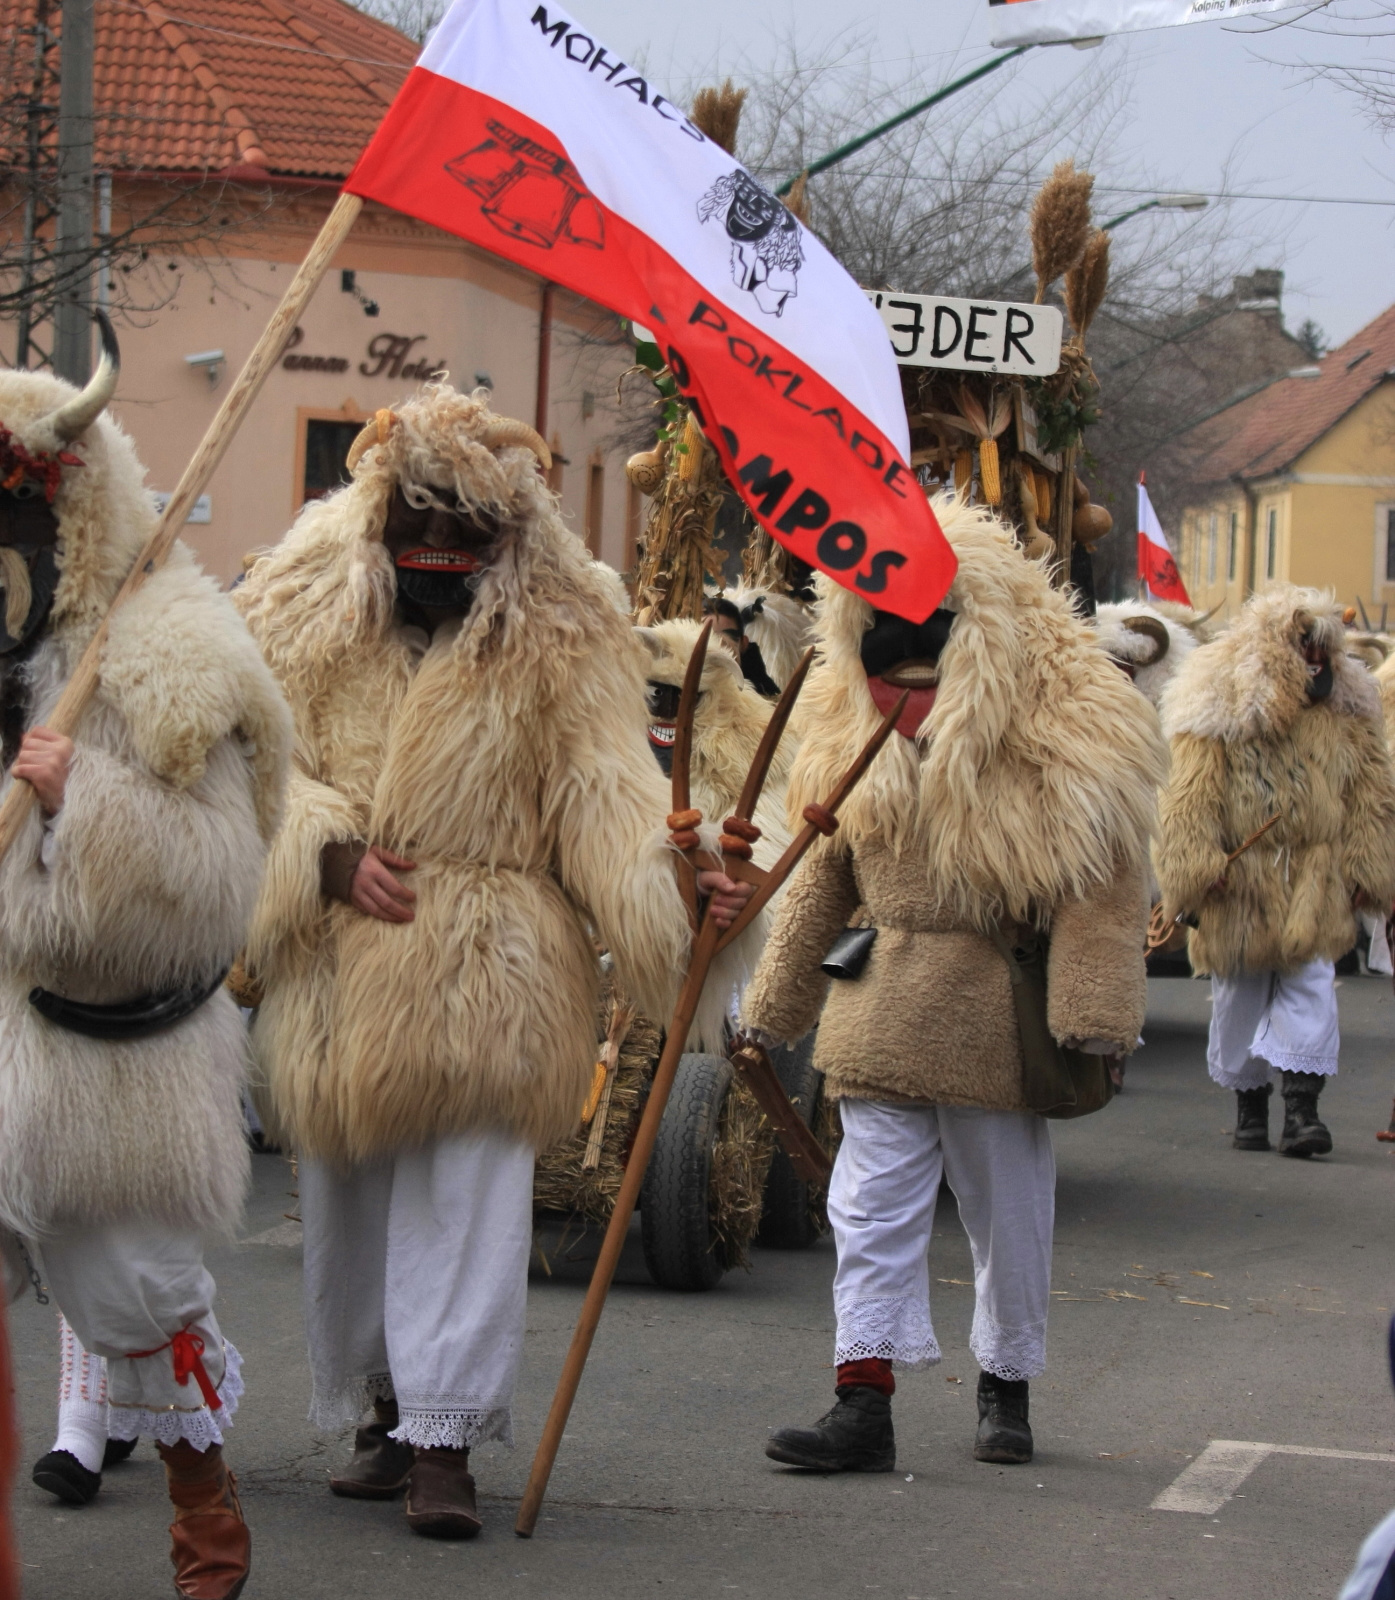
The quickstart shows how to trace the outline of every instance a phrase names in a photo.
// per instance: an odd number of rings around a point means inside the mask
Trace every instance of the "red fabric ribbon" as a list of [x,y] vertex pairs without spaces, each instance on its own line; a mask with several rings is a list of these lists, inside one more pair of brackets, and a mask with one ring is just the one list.
[[221,1409],[223,1404],[205,1369],[202,1358],[205,1347],[204,1340],[187,1326],[174,1334],[167,1343],[153,1349],[129,1353],[127,1359],[139,1359],[154,1356],[169,1348],[171,1352],[175,1379],[182,1386],[187,1386],[190,1376],[194,1377],[206,1403],[211,1410]]

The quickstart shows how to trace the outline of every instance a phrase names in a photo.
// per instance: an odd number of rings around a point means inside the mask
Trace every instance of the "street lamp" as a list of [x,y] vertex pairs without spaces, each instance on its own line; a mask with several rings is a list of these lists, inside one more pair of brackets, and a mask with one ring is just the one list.
[[1197,211],[1206,208],[1209,203],[1208,197],[1202,194],[1182,193],[1157,196],[1120,214],[1101,225],[1103,231],[1111,231],[1126,220],[1154,209],[1174,209],[1188,211]]

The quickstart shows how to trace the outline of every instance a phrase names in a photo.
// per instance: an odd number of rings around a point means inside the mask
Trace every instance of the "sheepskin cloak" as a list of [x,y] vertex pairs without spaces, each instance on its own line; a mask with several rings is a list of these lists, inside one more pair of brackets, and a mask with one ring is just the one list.
[[[246,935],[269,839],[277,826],[289,757],[290,719],[271,677],[230,602],[178,544],[165,567],[115,613],[101,660],[99,692],[77,731],[64,805],[46,829],[37,806],[0,868],[0,1222],[32,1237],[54,1227],[139,1219],[185,1228],[228,1230],[237,1218],[247,1179],[247,1148],[240,1104],[246,1065],[245,1031],[237,1007],[221,988],[189,1018],[146,1039],[117,1044],[75,1034],[43,1019],[26,998],[36,984],[81,1001],[111,1002],[212,980],[232,962]],[[25,664],[31,706],[26,726],[43,723],[152,526],[153,512],[130,441],[104,416],[70,447],[86,464],[65,469],[57,496],[60,580],[47,632]],[[17,433],[74,393],[56,379],[0,373],[0,418]]]
[[[254,1036],[274,1122],[301,1153],[342,1167],[476,1128],[504,1129],[543,1147],[574,1130],[593,1072],[599,968],[591,929],[612,954],[621,984],[648,1015],[667,1017],[691,937],[666,840],[667,787],[646,742],[645,652],[627,618],[622,586],[564,526],[527,450],[489,451],[469,438],[483,407],[445,390],[402,405],[390,440],[368,453],[344,491],[308,506],[279,548],[252,568],[237,598],[292,706],[299,737],[286,823],[274,847],[247,961],[266,988]],[[463,626],[438,629],[431,643],[395,616],[395,575],[379,534],[397,480],[436,481],[449,470],[458,496],[503,507],[503,532]],[[321,851],[329,841],[376,842],[414,862],[415,921],[389,925],[321,893]]]
[[[1166,760],[1155,714],[1107,658],[1039,564],[1026,561],[991,513],[943,496],[934,510],[961,564],[946,604],[959,613],[942,658],[938,695],[916,742],[894,734],[842,811],[840,829],[811,852],[789,890],[744,1003],[746,1020],[788,1041],[802,1036],[822,1014],[815,1058],[835,1096],[1022,1109],[1022,1056],[1007,967],[985,931],[1002,922],[1032,923],[1051,934],[1047,1017],[1056,1038],[1102,1039],[1124,1053],[1136,1044],[1145,1009],[1146,853]],[[789,782],[790,818],[829,793],[879,722],[859,656],[860,638],[873,619],[868,603],[820,579],[822,655],[806,687],[802,745]],[[818,967],[834,937],[859,905],[879,931],[861,978],[829,984]]]
[[[1167,914],[1195,912],[1201,925],[1190,936],[1190,955],[1195,970],[1229,976],[1268,971],[1293,972],[1310,960],[1339,958],[1355,943],[1354,893],[1382,910],[1395,901],[1395,777],[1386,747],[1379,692],[1363,662],[1345,652],[1345,631],[1331,595],[1285,585],[1252,598],[1228,632],[1194,652],[1164,693],[1163,720],[1172,745],[1172,776],[1161,810],[1162,831],[1155,864]],[[1309,630],[1330,655],[1334,681],[1330,698],[1311,705],[1300,639]],[[1224,858],[1277,812],[1281,820],[1227,870]],[[1225,871],[1225,890],[1210,890]]]

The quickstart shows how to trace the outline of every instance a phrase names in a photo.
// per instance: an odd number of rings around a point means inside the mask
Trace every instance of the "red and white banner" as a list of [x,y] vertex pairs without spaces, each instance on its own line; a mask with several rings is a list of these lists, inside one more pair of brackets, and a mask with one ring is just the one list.
[[1138,576],[1146,591],[1153,598],[1171,601],[1190,606],[1190,600],[1158,517],[1152,505],[1141,476],[1138,487]]
[[1115,33],[1150,29],[1215,20],[1230,20],[1281,9],[1292,9],[1303,0],[988,0],[993,10],[991,41],[995,47],[1055,43],[1098,38]]
[[733,158],[705,136],[645,77],[548,0],[455,0],[346,183],[346,188],[463,237],[650,328],[730,478],[763,526],[791,551],[881,608],[918,622],[928,617],[948,590],[957,565],[908,463],[909,435],[896,363],[876,309],[825,247]]

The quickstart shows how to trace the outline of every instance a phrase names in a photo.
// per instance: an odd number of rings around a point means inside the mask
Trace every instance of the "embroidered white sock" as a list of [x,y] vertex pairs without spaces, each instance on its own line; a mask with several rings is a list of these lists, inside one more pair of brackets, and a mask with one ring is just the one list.
[[100,1472],[108,1434],[106,1367],[104,1360],[85,1351],[65,1318],[60,1314],[59,1322],[61,1362],[58,1411],[58,1433],[53,1449],[70,1452],[88,1471]]

